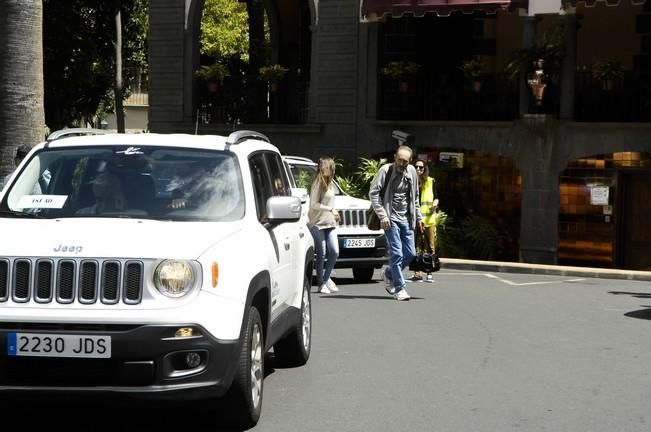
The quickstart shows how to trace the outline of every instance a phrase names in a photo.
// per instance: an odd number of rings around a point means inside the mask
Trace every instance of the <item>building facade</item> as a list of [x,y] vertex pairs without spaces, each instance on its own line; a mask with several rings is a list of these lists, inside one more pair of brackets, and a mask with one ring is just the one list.
[[[356,0],[263,0],[271,30],[274,59],[291,70],[280,91],[264,98],[266,116],[235,121],[207,121],[201,113],[200,90],[194,73],[199,65],[199,39],[202,0],[150,0],[149,97],[149,129],[153,132],[225,133],[237,128],[256,129],[268,134],[284,153],[316,157],[327,154],[349,161],[394,151],[397,142],[391,135],[394,129],[409,133],[409,144],[435,168],[441,168],[449,182],[443,194],[449,202],[492,219],[507,238],[505,258],[535,263],[553,263],[641,269],[651,268],[651,232],[644,224],[651,211],[644,198],[651,188],[651,8],[624,0],[614,7],[602,2],[558,5],[559,13],[527,15],[527,4],[503,2],[427,6],[428,1]],[[412,61],[419,65],[418,72],[405,79],[406,85],[382,72],[391,61]],[[517,54],[549,56],[541,67],[525,63],[510,80],[503,67]],[[594,73],[594,65],[616,59],[622,67],[612,72],[611,84]],[[461,71],[465,61],[474,59],[481,63],[477,81]],[[450,155],[463,158],[463,164],[449,165]],[[542,99],[534,98],[535,85]]]

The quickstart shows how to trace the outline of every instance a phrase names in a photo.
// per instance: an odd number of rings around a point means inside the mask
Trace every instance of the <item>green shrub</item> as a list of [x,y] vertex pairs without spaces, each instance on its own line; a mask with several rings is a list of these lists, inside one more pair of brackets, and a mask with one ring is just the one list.
[[485,260],[491,260],[500,256],[502,252],[502,242],[498,231],[489,219],[476,215],[470,215],[461,222],[461,228],[465,242],[464,243],[467,249],[469,258]]
[[352,177],[342,176],[336,176],[336,180],[343,192],[351,196],[359,198],[368,199],[368,190],[360,189],[358,182]]

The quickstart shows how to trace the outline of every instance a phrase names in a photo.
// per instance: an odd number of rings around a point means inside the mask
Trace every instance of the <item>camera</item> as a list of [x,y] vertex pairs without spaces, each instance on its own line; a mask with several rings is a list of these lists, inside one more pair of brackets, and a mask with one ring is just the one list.
[[393,138],[399,141],[399,145],[402,145],[410,143],[413,141],[413,135],[404,131],[398,130],[393,130],[392,133],[392,138]]

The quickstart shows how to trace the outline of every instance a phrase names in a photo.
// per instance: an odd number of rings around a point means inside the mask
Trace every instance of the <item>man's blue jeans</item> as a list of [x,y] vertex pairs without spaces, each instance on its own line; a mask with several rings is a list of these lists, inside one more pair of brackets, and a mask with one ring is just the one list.
[[416,255],[414,239],[414,232],[408,222],[400,223],[402,222],[391,221],[391,228],[385,231],[385,235],[388,253],[389,253],[389,265],[385,270],[386,275],[397,292],[401,290],[405,287],[405,281],[403,275],[403,270],[407,268]]
[[[317,284],[319,287],[323,284],[328,281],[337,259],[339,251],[338,238],[335,228],[330,228],[322,230],[314,226],[309,226],[309,228],[314,240],[316,259],[315,267],[316,273]],[[324,258],[327,252],[327,261],[324,268]]]

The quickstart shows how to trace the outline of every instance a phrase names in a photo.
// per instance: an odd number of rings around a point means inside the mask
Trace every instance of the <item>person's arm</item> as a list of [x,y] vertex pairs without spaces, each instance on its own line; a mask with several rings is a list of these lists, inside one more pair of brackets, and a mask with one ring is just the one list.
[[387,172],[386,166],[382,166],[378,171],[376,175],[372,181],[369,190],[369,198],[371,202],[371,206],[380,220],[388,217],[385,210],[383,206],[383,197],[380,196],[380,194],[382,187],[385,183]]
[[422,216],[420,210],[420,192],[418,184],[418,176],[415,169],[412,165],[409,165],[408,168],[415,186],[413,188],[414,191],[413,196],[415,208],[416,220],[417,223],[422,223]]

